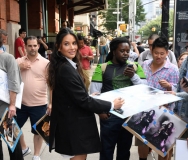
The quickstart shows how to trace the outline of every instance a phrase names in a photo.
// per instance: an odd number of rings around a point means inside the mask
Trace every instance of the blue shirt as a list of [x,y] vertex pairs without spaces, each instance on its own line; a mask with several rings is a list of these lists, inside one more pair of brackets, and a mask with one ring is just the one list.
[[4,51],[5,53],[6,49],[4,45],[3,44],[0,48],[0,50]]

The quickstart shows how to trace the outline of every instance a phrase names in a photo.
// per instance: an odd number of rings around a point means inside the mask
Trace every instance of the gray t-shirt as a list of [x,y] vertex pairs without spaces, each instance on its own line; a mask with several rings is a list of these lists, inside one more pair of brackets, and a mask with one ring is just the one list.
[[[8,83],[8,88],[9,90],[14,92],[19,93],[20,86],[21,82],[21,77],[19,68],[16,62],[14,56],[6,52],[2,52],[4,53],[0,53],[0,69],[7,73]],[[3,115],[5,109],[10,105],[0,100],[0,117],[2,117],[2,113]]]

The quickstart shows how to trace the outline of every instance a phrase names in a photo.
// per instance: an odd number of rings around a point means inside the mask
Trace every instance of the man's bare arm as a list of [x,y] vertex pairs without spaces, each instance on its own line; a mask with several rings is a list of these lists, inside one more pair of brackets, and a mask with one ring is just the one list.
[[12,91],[9,91],[10,97],[10,102],[9,109],[8,118],[11,118],[16,115],[16,109],[15,105],[16,101],[16,97],[17,93]]
[[21,56],[21,57],[25,56],[24,52],[22,51],[22,47],[18,47],[18,50]]

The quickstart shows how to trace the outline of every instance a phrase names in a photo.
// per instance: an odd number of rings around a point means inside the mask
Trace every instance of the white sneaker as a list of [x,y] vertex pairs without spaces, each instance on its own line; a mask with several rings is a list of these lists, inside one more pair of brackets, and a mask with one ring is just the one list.
[[31,153],[31,149],[29,147],[24,150],[22,150],[23,157],[24,157],[29,154]]
[[32,160],[41,160],[39,156],[33,156]]

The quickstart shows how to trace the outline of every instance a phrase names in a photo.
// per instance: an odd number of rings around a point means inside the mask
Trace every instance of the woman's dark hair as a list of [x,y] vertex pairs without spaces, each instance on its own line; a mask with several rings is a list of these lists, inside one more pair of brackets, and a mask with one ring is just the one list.
[[[48,67],[48,76],[47,83],[49,87],[53,90],[55,87],[56,75],[59,68],[62,64],[63,62],[61,61],[65,59],[64,58],[62,54],[58,50],[60,47],[63,40],[65,36],[70,35],[72,35],[75,39],[78,45],[78,40],[75,34],[69,28],[65,28],[61,30],[60,31],[56,37],[56,41],[55,48],[51,56],[50,62],[49,63],[47,67]],[[72,58],[73,62],[77,63],[77,69],[79,73],[83,79],[84,80],[83,72],[81,68],[80,60],[80,56],[79,51],[77,51],[76,55],[73,59]]]
[[[61,25],[65,22],[66,22],[68,28],[70,28],[70,25],[68,21],[64,20],[62,20],[61,23]],[[61,26],[61,27],[62,27],[63,26]]]
[[164,37],[160,37],[156,39],[155,40],[152,45],[152,49],[153,51],[156,47],[163,48],[164,48],[167,52],[169,48],[169,44],[166,38]]
[[117,49],[119,44],[124,43],[128,43],[129,45],[130,46],[131,46],[129,40],[127,38],[123,37],[119,37],[114,39],[110,42],[110,51],[106,58],[106,61],[104,62],[108,62],[108,61],[113,59],[113,52]]
[[174,125],[174,123],[173,122],[169,122],[166,126],[168,127],[171,123],[171,127],[169,128],[173,129]]
[[[147,113],[148,115],[153,117],[155,114],[155,110],[151,110]],[[152,112],[152,115],[149,114]]]

